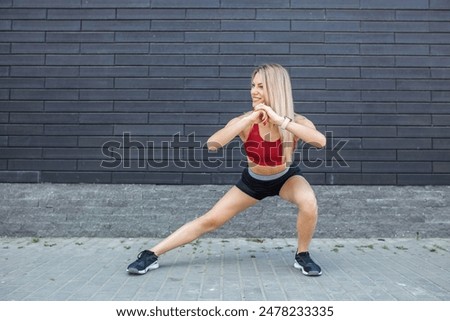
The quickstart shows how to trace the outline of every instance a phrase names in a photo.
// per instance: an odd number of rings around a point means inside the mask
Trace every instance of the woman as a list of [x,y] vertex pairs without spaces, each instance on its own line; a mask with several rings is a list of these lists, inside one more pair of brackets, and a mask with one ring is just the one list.
[[287,71],[281,65],[271,64],[257,67],[252,75],[251,94],[253,110],[243,115],[230,120],[226,126],[211,136],[207,143],[209,150],[214,150],[223,147],[238,135],[244,143],[249,165],[244,169],[241,179],[208,212],[183,226],[151,249],[140,252],[137,260],[128,266],[127,271],[133,274],[145,274],[148,270],[159,268],[158,257],[168,251],[192,241],[206,233],[215,230],[236,215],[266,197],[276,195],[298,206],[297,230],[298,234],[298,246],[293,267],[301,269],[303,274],[310,276],[321,276],[321,268],[311,259],[308,250],[317,223],[317,204],[315,195],[311,187],[302,175],[298,167],[290,167],[296,143],[300,140],[319,148],[325,147],[326,137],[316,130],[312,122],[302,116],[294,114],[291,84]]

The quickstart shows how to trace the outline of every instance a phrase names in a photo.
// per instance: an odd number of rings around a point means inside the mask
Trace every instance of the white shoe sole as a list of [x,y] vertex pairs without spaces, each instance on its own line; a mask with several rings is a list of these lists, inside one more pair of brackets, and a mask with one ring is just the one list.
[[322,273],[322,271],[318,272],[309,272],[309,273],[305,271],[303,267],[296,261],[294,262],[294,266],[296,269],[300,269],[304,275],[309,276],[320,276]]
[[147,267],[146,269],[142,270],[139,271],[139,270],[131,268],[132,269],[127,268],[127,272],[133,274],[141,274],[141,275],[146,273],[150,270],[153,270],[159,268],[159,264],[157,260],[156,262],[155,262]]

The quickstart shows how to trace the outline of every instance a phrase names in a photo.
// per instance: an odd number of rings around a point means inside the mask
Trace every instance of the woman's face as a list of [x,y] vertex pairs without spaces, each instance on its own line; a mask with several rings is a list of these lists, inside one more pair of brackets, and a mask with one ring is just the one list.
[[253,108],[259,104],[264,104],[266,95],[265,90],[262,79],[260,73],[256,73],[252,81],[251,88],[251,94]]

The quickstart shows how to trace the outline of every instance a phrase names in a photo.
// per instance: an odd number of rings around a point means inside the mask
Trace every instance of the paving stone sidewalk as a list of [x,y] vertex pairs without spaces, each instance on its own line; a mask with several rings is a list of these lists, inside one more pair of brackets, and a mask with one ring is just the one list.
[[132,276],[125,273],[126,266],[135,259],[138,252],[154,243],[159,239],[130,238],[34,238],[30,237],[14,238],[0,238],[0,300],[68,300],[72,301],[115,300],[153,300],[157,301],[198,300],[244,301],[325,300],[339,301],[344,300],[432,301],[450,300],[450,239],[442,238],[414,239],[386,239],[368,238],[346,239],[314,239],[311,249],[313,257],[323,268],[323,275],[319,277],[306,277],[293,267],[293,257],[297,240],[290,238],[261,239],[257,238],[201,238],[195,242],[169,252],[160,258],[160,268],[142,276]]

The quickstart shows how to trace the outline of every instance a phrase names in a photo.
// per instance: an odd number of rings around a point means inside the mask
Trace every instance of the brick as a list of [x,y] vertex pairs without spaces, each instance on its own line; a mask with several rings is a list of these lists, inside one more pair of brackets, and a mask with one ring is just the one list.
[[387,44],[373,45],[369,45],[361,44],[361,54],[376,55],[421,55],[428,54],[429,50],[429,45],[395,45]]
[[450,100],[450,93],[447,91],[440,91],[442,92],[437,91],[439,92],[432,92],[432,101],[435,102],[449,102]]
[[26,78],[15,78],[5,77],[0,79],[0,88],[43,88],[44,86],[44,79]]
[[9,160],[8,170],[19,171],[31,171],[52,170],[64,170],[62,171],[71,170],[77,170],[76,161],[70,160],[36,160]]
[[9,146],[14,147],[72,147],[77,146],[77,137],[71,136],[9,136],[8,140],[9,142]]
[[383,140],[376,138],[363,138],[362,144],[364,149],[409,149],[417,149],[424,150],[432,148],[432,138],[397,138],[383,139]]
[[290,21],[265,20],[261,21],[255,20],[245,21],[247,20],[234,20],[230,21],[226,20],[221,22],[221,30],[228,31],[239,31],[243,30],[250,31],[250,30],[255,31],[290,31]]
[[218,42],[222,43],[227,42],[253,42],[255,39],[253,32],[239,31],[241,32],[229,32],[222,31],[218,32],[185,32],[185,42],[194,42],[198,43],[205,42]]
[[87,66],[91,65],[95,66],[102,65],[114,65],[114,55],[46,55],[46,65],[82,65]]
[[11,47],[11,53],[25,54],[42,53],[73,53],[71,54],[79,53],[79,44],[69,44],[61,43],[63,44],[45,43],[35,43],[31,44],[17,43],[13,43]]
[[360,6],[364,9],[388,9],[386,8],[393,9],[429,9],[428,0],[412,0],[407,3],[403,1],[399,0],[380,0],[375,2],[368,0],[361,0]]
[[432,169],[432,166],[430,162],[364,162],[362,168],[363,171],[369,173],[416,173],[414,174],[421,173],[431,173]]
[[370,67],[381,67],[379,66],[388,67],[392,67],[396,65],[398,57],[390,56],[339,56],[331,55],[326,57],[326,66],[340,66],[349,67],[353,66]]
[[150,30],[150,21],[140,20],[117,20],[105,21],[99,20],[97,21],[89,20],[87,21],[83,21],[81,26],[81,30],[92,31],[146,31]]
[[114,32],[46,32],[46,41],[50,43],[54,42],[61,43],[67,43],[65,42],[74,43],[106,43],[114,41]]
[[78,114],[60,113],[10,113],[10,123],[23,123],[27,124],[34,123],[39,123],[43,124],[50,123],[65,123],[63,124],[78,123]]
[[186,65],[191,66],[222,66],[224,65],[229,66],[250,65],[254,64],[254,57],[250,55],[194,55],[190,55],[185,57]]
[[113,88],[113,80],[106,78],[46,78],[46,88],[61,88],[65,89],[80,88]]
[[19,77],[23,76],[36,77],[41,77],[45,76],[52,77],[69,77],[78,76],[78,67],[57,67],[37,66],[39,67],[31,66],[24,66],[26,67],[18,66],[11,66],[11,76]]
[[366,78],[408,78],[406,79],[415,78],[429,78],[430,72],[429,68],[404,68],[400,67],[396,68],[379,68],[361,67],[361,77]]
[[219,8],[220,6],[220,1],[218,0],[199,0],[192,2],[187,2],[183,0],[152,0],[152,8],[207,8]]
[[16,0],[14,1],[14,5],[15,7],[32,8],[41,8],[39,7],[46,8],[52,7],[67,8],[77,8],[81,7],[81,0],[78,0],[72,1],[68,3],[67,1],[63,0],[54,0],[56,1],[48,0],[43,0],[38,2],[31,0]]
[[430,79],[426,80],[404,80],[400,79],[398,80],[397,81],[397,88],[400,90],[447,90],[450,86],[450,80],[434,80]]
[[67,21],[37,20],[17,20],[12,23],[12,30],[27,31],[48,31],[52,30],[65,31],[76,31],[80,30],[81,23],[78,21]]
[[412,161],[410,160],[417,161],[450,161],[450,151],[442,150],[429,150],[425,151],[411,150],[401,150],[397,152],[399,161]]
[[[258,2],[258,8],[289,8],[289,2],[291,1],[285,0],[273,0],[275,1],[267,0],[262,0]],[[242,8],[255,8],[255,7],[254,3],[247,1],[231,0],[227,0],[229,1],[224,2],[221,4],[222,8],[235,8],[233,9]]]
[[45,135],[61,135],[65,136],[74,135],[109,135],[113,133],[113,125],[101,125],[95,124],[97,125],[45,125]]
[[125,184],[129,183],[136,184],[182,184],[182,173],[168,173],[146,172],[133,173],[117,172],[113,172],[112,175],[112,182],[116,184]]
[[449,173],[450,171],[450,164],[447,160],[447,162],[433,162],[433,173]]
[[362,124],[369,125],[431,125],[431,115],[362,115]]
[[183,91],[177,90],[159,90],[150,90],[150,99],[155,100],[177,100],[181,99],[186,100],[194,100],[198,101],[207,100],[219,100],[219,92],[216,90],[181,90]]
[[154,89],[163,88],[170,88],[177,89],[175,88],[183,89],[184,85],[183,79],[180,78],[172,79],[142,78],[120,78],[115,81],[115,88],[150,88]]
[[430,33],[432,32],[424,33],[401,33],[399,32],[395,34],[395,43],[402,43],[425,44],[447,44],[450,33]]
[[163,43],[165,44],[151,44],[150,49],[150,53],[163,54],[219,54],[219,44],[188,44],[184,43],[176,44],[169,44]]
[[226,54],[257,54],[263,52],[266,54],[288,54],[290,50],[289,44],[279,44],[275,45],[261,44],[220,44],[220,52]]
[[[3,54],[7,54],[11,53],[11,48],[10,44],[3,43],[5,44],[0,44],[0,53]],[[7,72],[7,67],[0,67],[0,74],[1,76],[3,71],[4,73],[6,69]]]
[[326,173],[326,184],[337,185],[396,185],[397,181],[395,175],[389,174],[361,174],[339,173]]
[[79,115],[79,124],[120,124],[127,123],[140,124],[148,122],[148,117],[146,113],[135,113],[131,114],[115,113],[100,114],[96,113],[93,114],[89,113],[83,113]]
[[429,91],[402,91],[396,90],[398,91],[362,91],[362,96],[363,100],[368,101],[430,101],[431,97]]
[[450,125],[450,115],[432,115],[432,124],[437,125],[441,125],[446,126]]
[[411,184],[418,185],[450,185],[450,175],[446,174],[417,174],[399,174],[397,184],[400,185],[413,185]]
[[11,89],[11,100],[23,100],[21,99],[29,100],[71,100],[78,99],[78,94],[77,90],[60,90],[54,89],[56,90],[44,89]]
[[22,111],[26,112],[41,111],[45,108],[43,108],[44,105],[42,101],[5,101],[0,104],[0,111],[16,111],[14,112]]
[[325,32],[325,42],[330,43],[381,43],[383,44],[394,43],[394,34],[385,32],[385,33],[380,32],[376,33],[375,32],[367,33],[361,32],[357,33],[353,32],[342,33],[338,32]]
[[8,65],[22,65],[20,66],[29,65],[40,65],[44,64],[44,59],[45,59],[44,55],[2,55],[2,63]]
[[366,32],[429,32],[429,26],[427,22],[414,22],[410,21],[406,22],[400,21],[379,21],[375,22],[371,21],[369,22],[361,21],[361,31]]
[[327,81],[327,89],[335,90],[336,89],[340,89],[344,90],[348,89],[355,90],[355,89],[360,90],[392,90],[396,89],[396,84],[395,80],[389,80],[384,79],[380,80],[370,79],[359,79],[355,80],[351,79],[331,79]]
[[313,21],[293,20],[291,23],[291,30],[296,31],[302,31],[306,30],[311,31],[331,31],[336,32],[341,31],[339,32],[345,31],[343,32],[360,31],[360,23],[357,21]]
[[124,2],[120,0],[111,0],[107,2],[105,2],[101,0],[83,0],[81,1],[81,5],[82,7],[91,8],[147,8],[151,5],[151,0],[132,0],[125,2]]
[[359,77],[360,73],[360,69],[356,67],[292,67],[290,70],[291,77],[297,77],[308,78],[312,77],[325,78],[355,78]]
[[80,52],[83,53],[102,53],[106,54],[111,53],[149,53],[149,44],[143,44],[117,43],[111,44],[107,44],[100,44],[102,45],[94,44],[82,44]]
[[104,183],[111,183],[111,173],[88,172],[62,171],[41,171],[41,182],[62,183],[97,183],[95,184]]
[[[217,9],[213,10],[207,9],[186,9],[186,19],[203,19],[206,17],[213,20],[230,19],[234,20],[241,19],[247,20],[250,19],[254,19],[256,15],[256,9],[243,9],[237,10],[234,8],[232,9]],[[181,17],[184,18],[184,16]]]
[[359,91],[355,91],[347,90],[349,91],[327,90],[294,90],[294,96],[301,97],[305,101],[360,101],[360,95]]
[[395,137],[397,129],[395,126],[349,126],[345,127],[335,126],[327,126],[327,131],[331,131],[335,137]]
[[40,181],[40,176],[39,172],[35,171],[0,171],[0,181],[4,183],[39,183]]
[[426,137],[437,138],[443,138],[450,137],[450,128],[446,127],[426,127],[424,126],[420,127],[414,126],[409,127],[398,127],[398,137],[418,137],[422,138]]
[[433,55],[449,55],[450,53],[450,45],[431,45],[430,48],[430,53]]
[[34,19],[45,19],[46,17],[46,10],[44,9],[34,9],[26,8],[28,9],[7,8],[3,8],[0,12],[0,19],[12,19],[14,20],[19,19],[23,20],[30,19],[36,20]]
[[24,159],[36,159],[40,158],[42,153],[42,149],[38,148],[11,148],[7,147],[9,148],[0,148],[0,158],[9,159],[17,158]]
[[322,55],[315,55],[317,56],[309,55],[256,55],[256,64],[259,65],[269,62],[275,61],[280,64],[286,67],[303,65],[301,66],[323,66],[326,58]]
[[152,20],[151,25],[151,30],[154,31],[197,31],[209,31],[226,30],[226,28],[223,28],[221,21],[217,20]]
[[122,90],[118,89],[97,89],[99,90],[91,89],[81,89],[79,93],[79,100],[107,100],[111,99],[116,100],[148,100],[148,90],[144,90],[142,89],[138,90],[134,90],[130,89],[129,90],[123,89]]
[[111,20],[115,19],[115,9],[94,9],[88,8],[90,9],[48,9],[47,14],[47,19],[52,20],[54,19],[57,20]]
[[[125,9],[117,8],[117,19],[128,19],[130,20],[141,19],[145,20],[162,19],[168,20],[173,19],[181,19],[185,18],[185,13],[186,9],[175,9],[177,8],[169,9],[160,9],[156,8],[148,9],[144,8],[136,9]],[[208,13],[211,11],[207,9]]]
[[[149,70],[149,76],[154,77],[219,77],[219,67],[215,66],[204,67],[178,66],[180,67],[164,66],[160,67],[156,66],[152,66]],[[249,76],[252,73],[248,73]]]
[[324,32],[294,32],[296,31],[288,32],[273,32],[271,31],[263,32],[255,31],[255,40],[258,42],[284,42],[303,43],[301,42],[310,43],[321,43],[325,42],[325,36]]
[[44,42],[45,38],[45,32],[30,32],[2,31],[0,34],[0,42]]
[[[263,20],[263,19],[270,20],[319,20],[324,19],[325,15],[325,10],[319,9],[312,9],[308,10],[302,9],[280,9],[276,8],[268,9],[259,9],[259,7],[256,11],[256,19]],[[238,11],[243,11],[242,9]]]
[[62,112],[105,112],[113,110],[113,102],[109,101],[45,101],[45,111]]
[[335,55],[340,54],[359,54],[360,50],[360,46],[356,44],[290,44],[290,52],[294,54],[331,54]]
[[396,103],[374,102],[359,102],[355,103],[343,102],[327,102],[326,110],[330,112],[349,113],[368,113],[375,114],[380,113],[384,114],[389,113],[396,113]]
[[178,133],[184,133],[183,125],[169,125],[114,125],[114,135],[122,135],[125,133],[129,133],[132,135],[174,135]]
[[381,21],[379,20],[387,21],[391,21],[396,19],[395,10],[382,10],[384,9],[376,10],[358,9],[354,10],[350,9],[326,9],[326,18],[332,20],[340,20],[373,21]]
[[42,158],[45,159],[103,159],[105,156],[100,146],[96,148],[44,148],[42,152]]
[[82,66],[79,68],[81,77],[88,77],[92,76],[101,77],[139,77],[148,76],[148,68],[141,66],[136,67],[132,66],[114,66],[88,67]]
[[116,54],[116,64],[121,65],[142,66],[140,65],[148,66],[152,66],[156,65],[158,66],[167,65],[171,66],[176,65],[183,65],[183,55],[128,55]]
[[11,21],[9,20],[0,20],[0,30],[4,31],[7,30],[8,30],[8,31],[12,29],[11,25],[12,25]]
[[432,138],[433,144],[433,148],[436,149],[450,149],[450,139],[446,139],[434,138],[433,140]]
[[450,9],[450,5],[449,5],[448,1],[444,0],[431,0],[430,3],[430,9]]

